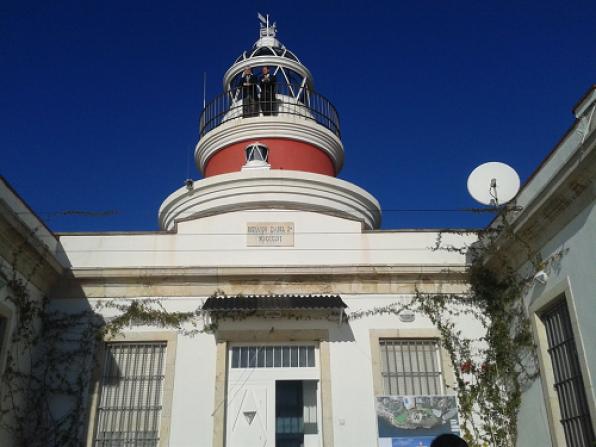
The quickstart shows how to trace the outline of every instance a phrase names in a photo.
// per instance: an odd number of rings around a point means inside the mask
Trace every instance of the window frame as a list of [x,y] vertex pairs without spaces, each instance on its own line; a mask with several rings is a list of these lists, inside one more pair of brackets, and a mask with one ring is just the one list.
[[93,447],[98,413],[97,409],[101,392],[101,379],[105,364],[105,348],[108,343],[166,343],[166,352],[164,368],[164,378],[162,394],[162,405],[159,428],[159,447],[165,447],[169,445],[173,392],[174,386],[177,333],[170,331],[157,331],[153,332],[122,333],[111,337],[107,337],[100,343],[96,353],[96,366],[93,377],[93,384],[90,388],[91,393],[89,411],[87,422],[87,434],[86,447]]
[[[381,352],[381,374],[383,378],[384,395],[445,395],[445,389],[440,340],[436,338],[400,338],[379,338],[379,345]],[[389,377],[389,388],[391,389],[391,379],[395,378],[396,388],[400,388],[400,378],[402,379],[404,390],[387,391],[386,383]],[[427,363],[424,351],[424,346],[431,346],[430,355],[431,360]],[[399,352],[403,371],[399,371],[397,359]],[[423,368],[420,368],[419,352],[423,352]],[[422,392],[423,380],[426,380],[427,393]],[[391,360],[394,360],[395,372],[390,366]],[[436,388],[435,394],[430,392],[430,388]],[[414,367],[412,352],[416,361],[416,366]],[[387,357],[385,362],[383,361],[384,351]],[[408,372],[405,367],[407,363],[410,367]],[[384,362],[387,367],[386,372],[383,367]],[[389,353],[391,345],[393,353]],[[407,392],[410,386],[412,392]],[[416,392],[417,387],[421,392]],[[407,357],[405,354],[407,345]],[[397,350],[396,346],[401,346]],[[410,349],[414,345],[414,350]]]
[[[302,370],[309,369],[315,369],[319,367],[318,352],[318,348],[317,344],[309,342],[288,342],[286,343],[231,343],[228,347],[228,362],[230,369],[238,370],[247,369],[264,369],[269,370],[292,369],[298,368]],[[249,359],[248,366],[243,366],[244,356],[244,351],[241,358],[237,359],[240,365],[236,366],[234,360],[234,350],[243,348],[256,349],[255,353],[258,357],[259,352],[278,349],[282,351],[282,356],[286,356],[286,349],[297,348],[309,348],[304,360],[308,363],[309,351],[312,355],[312,365],[300,365],[301,362],[299,358],[296,365],[292,365],[292,360],[295,360],[292,353],[291,360],[289,365],[283,365],[282,359],[278,363],[277,351],[274,360],[271,365],[267,365],[267,359],[263,358],[264,366],[259,366],[261,358],[256,358],[253,365]]]
[[[582,444],[591,435],[590,443],[595,441],[593,428],[590,422],[591,421],[587,395],[579,362],[579,356],[572,327],[569,309],[564,295],[556,299],[545,309],[539,315],[546,332],[548,345],[547,350],[551,363],[554,381],[553,386],[556,390],[562,419],[560,421],[565,433],[566,442],[574,441],[568,436],[581,436]],[[572,386],[559,392],[559,388],[569,382],[578,386]],[[563,408],[567,407],[567,416],[563,418]],[[579,419],[579,427],[574,423],[574,419]],[[566,360],[560,359],[561,355],[565,356]],[[573,362],[575,356],[578,363]]]
[[245,149],[245,163],[254,162],[259,162],[264,164],[269,163],[269,149],[267,145],[257,142],[255,142],[248,145]]
[[[9,351],[10,349],[13,330],[15,322],[14,314],[15,316],[14,306],[7,299],[11,291],[6,284],[4,287],[0,288],[1,292],[0,297],[0,318],[5,319],[4,324],[0,324],[0,349],[0,377],[4,372]],[[2,386],[2,381],[0,381],[0,389]]]
[[551,441],[554,447],[563,447],[567,446],[560,413],[558,396],[554,388],[555,379],[552,365],[548,349],[548,343],[546,329],[541,318],[542,314],[560,299],[564,299],[568,309],[581,372],[593,429],[596,431],[596,412],[595,403],[589,391],[591,387],[583,339],[578,328],[577,311],[569,277],[566,277],[559,282],[541,293],[529,306],[528,310],[537,351],[540,371],[540,379]]
[[[384,379],[382,374],[381,351],[380,342],[387,339],[432,340],[440,341],[440,333],[437,328],[400,329],[385,329],[377,330],[372,328],[369,332],[370,340],[373,380],[373,387],[375,397],[387,395],[384,389]],[[456,394],[448,390],[454,390],[456,385],[454,370],[447,352],[439,342],[439,358],[441,367],[443,395]]]

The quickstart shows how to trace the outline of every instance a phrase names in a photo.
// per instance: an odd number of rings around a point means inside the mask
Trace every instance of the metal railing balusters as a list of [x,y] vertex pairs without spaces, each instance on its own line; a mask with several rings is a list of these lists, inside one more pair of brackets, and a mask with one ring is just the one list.
[[199,123],[201,137],[222,124],[232,120],[244,118],[253,118],[261,116],[274,116],[283,115],[298,116],[305,119],[310,119],[323,126],[339,137],[340,136],[339,117],[335,108],[326,98],[310,89],[305,85],[294,85],[286,83],[276,84],[275,96],[263,98],[263,92],[256,98],[250,98],[251,102],[246,104],[246,98],[242,97],[242,87],[234,88],[219,95],[206,105],[200,116]]

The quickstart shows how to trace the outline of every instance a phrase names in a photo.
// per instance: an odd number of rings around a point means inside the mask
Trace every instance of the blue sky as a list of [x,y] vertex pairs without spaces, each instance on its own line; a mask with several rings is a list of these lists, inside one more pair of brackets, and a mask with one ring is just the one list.
[[[207,2],[193,1],[2,2],[0,9],[0,172],[38,214],[56,231],[157,230],[157,211],[163,199],[180,186],[190,171],[193,178],[200,176],[191,161],[198,134],[198,119],[202,106],[202,72],[207,72],[207,97],[220,94],[222,75],[242,51],[251,47],[258,35],[257,11],[271,14],[278,26],[280,40],[300,57],[314,75],[316,89],[333,102],[340,114],[346,161],[340,177],[362,186],[378,198],[384,210],[383,228],[479,227],[485,224],[491,216],[459,212],[404,211],[465,208],[477,206],[466,191],[466,177],[476,165],[488,161],[503,161],[513,166],[525,181],[573,122],[571,107],[596,80],[595,28],[596,2],[453,1],[367,2]],[[102,217],[60,216],[64,210],[115,211],[114,215]]]

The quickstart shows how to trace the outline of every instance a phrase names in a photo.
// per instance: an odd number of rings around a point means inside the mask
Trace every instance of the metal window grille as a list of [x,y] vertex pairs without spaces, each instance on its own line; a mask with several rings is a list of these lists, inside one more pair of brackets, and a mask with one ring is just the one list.
[[99,447],[157,447],[159,443],[159,429],[162,406],[162,397],[164,377],[166,346],[165,342],[157,343],[106,343],[104,367],[101,379],[100,397],[97,410],[94,446]]
[[[4,352],[5,344],[5,340],[9,338],[9,334],[7,333],[8,319],[0,314],[0,375],[3,371],[1,362]],[[6,344],[6,350],[8,350],[8,341]]]
[[546,330],[548,345],[548,351],[552,362],[554,377],[554,387],[558,396],[562,423],[568,447],[586,447],[594,445],[595,438],[590,416],[581,372],[568,309],[565,300],[561,299],[551,308],[541,315]]
[[0,316],[0,354],[2,351],[2,346],[3,348],[5,338],[8,338],[8,334],[5,334],[8,320],[7,318],[1,315]]
[[314,346],[305,346],[291,345],[289,346],[239,346],[231,348],[231,368],[259,368],[302,367],[315,367],[315,353]]
[[443,383],[439,344],[437,340],[429,339],[382,339],[380,343],[381,369],[384,385],[384,391],[386,395],[436,395],[443,394]]

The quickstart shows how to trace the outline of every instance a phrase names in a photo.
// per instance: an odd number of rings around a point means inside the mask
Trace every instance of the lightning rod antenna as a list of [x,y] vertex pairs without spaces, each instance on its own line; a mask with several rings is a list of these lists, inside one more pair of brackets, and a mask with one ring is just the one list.
[[206,105],[206,80],[207,76],[206,72],[204,72],[203,81],[203,109],[205,109]]

